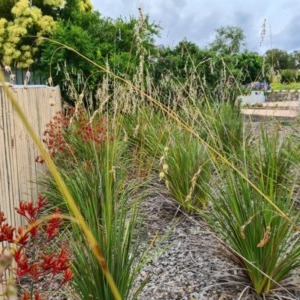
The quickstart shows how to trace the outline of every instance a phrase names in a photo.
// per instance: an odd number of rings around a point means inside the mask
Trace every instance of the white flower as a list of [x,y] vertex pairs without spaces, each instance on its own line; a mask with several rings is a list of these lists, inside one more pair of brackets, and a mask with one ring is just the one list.
[[162,170],[159,174],[160,181],[161,180],[164,178],[165,178],[165,174]]
[[10,67],[10,66],[5,65],[7,66],[4,67],[6,72],[11,73],[12,71]]
[[167,164],[163,164],[163,171],[166,173],[168,173],[168,170],[169,168]]

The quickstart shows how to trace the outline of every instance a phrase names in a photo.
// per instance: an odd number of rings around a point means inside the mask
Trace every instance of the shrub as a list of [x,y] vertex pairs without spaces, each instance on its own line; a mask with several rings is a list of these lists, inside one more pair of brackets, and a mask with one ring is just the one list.
[[280,82],[283,83],[288,84],[294,82],[298,82],[299,80],[299,75],[297,70],[287,69],[285,70],[281,70],[280,74],[281,78]]
[[[16,278],[16,283],[19,290],[19,295],[24,299],[48,299],[46,295],[59,289],[73,278],[73,274],[70,268],[70,259],[68,249],[64,246],[59,246],[55,240],[57,238],[62,222],[60,211],[57,209],[55,214],[51,215],[44,224],[43,219],[37,220],[42,208],[46,205],[46,201],[40,194],[37,203],[29,202],[21,202],[19,207],[15,209],[17,213],[22,216],[27,223],[24,227],[15,228],[5,223],[6,219],[2,211],[0,214],[0,242],[6,242],[12,247],[10,251],[2,252],[0,272],[2,276],[7,267],[8,269],[13,259],[16,266],[14,271],[11,270]],[[17,299],[12,297],[16,294],[14,286],[9,281],[6,282],[7,288],[6,293],[7,299]]]

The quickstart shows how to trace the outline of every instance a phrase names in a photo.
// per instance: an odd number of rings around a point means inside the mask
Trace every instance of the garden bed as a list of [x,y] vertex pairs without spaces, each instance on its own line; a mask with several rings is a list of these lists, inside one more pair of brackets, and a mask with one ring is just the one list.
[[[138,280],[141,282],[148,278],[149,282],[143,290],[138,299],[143,300],[233,300],[241,299],[246,300],[258,300],[263,298],[256,295],[250,286],[249,282],[240,267],[229,258],[230,254],[206,223],[198,216],[190,216],[184,215],[177,211],[177,207],[171,204],[173,202],[161,195],[148,199],[146,204],[148,217],[145,221],[151,234],[149,241],[158,233],[156,244],[159,246],[160,239],[164,238],[165,233],[167,237],[161,246],[167,246],[162,255],[148,263],[141,272]],[[300,299],[300,292],[277,291],[270,294],[266,299]]]
[[[143,300],[182,300],[235,300],[242,299],[246,300],[275,299],[300,299],[300,292],[276,289],[270,293],[267,297],[259,296],[254,292],[244,272],[240,268],[224,245],[214,233],[206,222],[198,215],[187,215],[179,211],[179,209],[169,197],[158,193],[156,196],[151,197],[144,203],[142,211],[145,218],[144,225],[149,237],[149,242],[159,249],[166,247],[161,256],[154,259],[144,267],[138,279],[139,284],[144,280],[149,280],[138,299]],[[279,136],[283,138],[292,132],[300,136],[299,128],[290,124],[266,122],[250,122],[253,139],[256,139],[261,126],[264,126],[267,132],[271,132],[276,126],[280,127]],[[300,189],[295,189],[294,200],[300,202]],[[300,283],[299,274],[294,277]],[[298,174],[300,170],[294,170]]]

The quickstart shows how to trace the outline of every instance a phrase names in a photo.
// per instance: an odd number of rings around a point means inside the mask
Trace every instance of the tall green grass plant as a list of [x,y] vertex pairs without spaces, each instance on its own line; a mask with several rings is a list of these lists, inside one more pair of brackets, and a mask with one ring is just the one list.
[[[280,288],[283,281],[287,283],[293,271],[300,267],[300,236],[293,229],[289,222],[274,209],[274,205],[290,216],[296,225],[299,221],[299,214],[293,198],[293,184],[288,184],[288,176],[292,168],[288,155],[290,147],[288,143],[280,143],[277,135],[268,137],[265,131],[262,131],[261,142],[251,148],[244,150],[246,154],[243,163],[242,172],[254,181],[261,191],[271,199],[272,204],[265,201],[262,196],[246,181],[229,169],[220,175],[220,182],[217,186],[216,193],[212,193],[210,199],[213,207],[207,213],[208,219],[213,227],[233,251],[233,255],[239,262],[256,293],[262,295],[268,295],[273,288]],[[297,289],[294,285],[292,288]]]
[[192,136],[184,131],[179,129],[174,130],[168,143],[165,147],[160,160],[160,179],[164,182],[168,192],[184,212],[193,213],[196,208],[205,208],[207,200],[207,192],[209,188],[209,181],[211,177],[211,165],[209,157],[205,147],[196,139]]
[[[95,134],[104,132],[98,130],[94,131],[93,127],[88,127],[87,133],[91,135],[85,142],[81,139],[87,135],[77,134],[93,122],[84,118],[85,122],[78,127],[78,120],[74,119],[70,124],[67,130],[64,134],[68,149],[72,149],[69,160],[58,160],[61,175],[101,249],[109,270],[110,270],[122,299],[128,299],[129,294],[134,294],[132,287],[140,265],[139,261],[143,259],[143,252],[140,252],[140,234],[138,222],[138,210],[142,195],[146,193],[142,186],[141,182],[134,178],[128,176],[127,168],[130,168],[130,157],[126,152],[127,148],[126,143],[121,139],[119,123],[112,131],[112,126],[106,121],[108,127],[104,133],[100,144],[95,139]],[[90,252],[88,241],[83,237],[81,229],[72,223],[68,235],[72,246],[73,268],[74,272],[73,287],[80,299],[115,299],[105,279],[103,272]],[[52,200],[52,204],[57,206],[67,213],[69,208],[65,203],[55,183],[51,180],[43,186],[48,187],[45,195]]]

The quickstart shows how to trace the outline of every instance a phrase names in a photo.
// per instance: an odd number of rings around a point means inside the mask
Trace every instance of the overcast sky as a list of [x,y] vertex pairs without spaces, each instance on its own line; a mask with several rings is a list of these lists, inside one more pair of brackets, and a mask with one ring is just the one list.
[[[242,28],[246,37],[246,50],[263,53],[268,49],[276,48],[290,52],[294,50],[300,50],[300,0],[186,0],[91,0],[95,9],[99,11],[103,17],[110,17],[114,19],[119,17],[126,18],[138,16],[138,8],[141,7],[144,14],[149,14],[150,20],[162,26],[161,37],[156,43],[171,46],[175,46],[185,38],[189,41],[195,43],[201,48],[203,48],[214,39],[216,29],[222,26],[238,26]],[[266,19],[266,33],[261,46],[261,34],[264,21]]]

